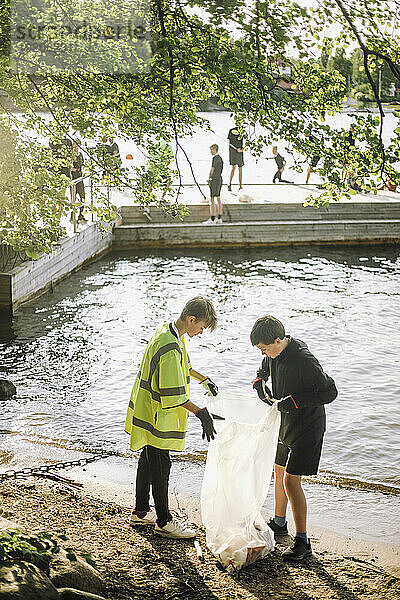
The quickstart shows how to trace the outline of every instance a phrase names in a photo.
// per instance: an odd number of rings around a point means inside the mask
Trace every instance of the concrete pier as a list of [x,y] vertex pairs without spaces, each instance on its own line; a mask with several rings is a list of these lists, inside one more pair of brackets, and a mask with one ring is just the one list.
[[81,231],[60,241],[51,254],[41,254],[38,260],[28,260],[6,273],[0,273],[0,312],[13,312],[20,304],[45,292],[59,281],[91,260],[99,257],[110,250],[112,241],[111,230],[103,237],[95,223],[91,223]]
[[400,203],[396,199],[379,197],[374,200],[335,203],[318,209],[303,206],[300,202],[285,201],[247,204],[238,202],[223,203],[223,225],[203,225],[209,215],[209,206],[204,203],[187,205],[188,214],[181,221],[155,208],[150,209],[151,222],[137,205],[120,206],[121,220],[105,236],[101,235],[96,224],[92,223],[58,243],[53,253],[41,255],[37,261],[26,261],[6,273],[0,273],[0,310],[11,312],[22,303],[43,293],[59,281],[89,261],[97,258],[110,250],[145,248],[168,248],[201,247],[206,248],[281,245],[312,244],[400,244]]

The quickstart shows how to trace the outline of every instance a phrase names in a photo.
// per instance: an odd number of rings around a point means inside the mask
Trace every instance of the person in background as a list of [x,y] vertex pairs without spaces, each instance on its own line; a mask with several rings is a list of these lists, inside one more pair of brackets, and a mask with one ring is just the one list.
[[352,147],[355,147],[355,139],[353,134],[354,130],[354,124],[352,123],[349,128],[347,135],[345,137],[346,142],[349,149]]
[[273,157],[270,157],[275,160],[277,166],[277,170],[274,176],[272,181],[275,185],[277,179],[279,182],[286,183],[292,183],[292,182],[282,179],[282,174],[284,170],[286,163],[285,159],[278,153],[278,149],[277,146],[273,146],[272,149]]
[[[255,322],[250,335],[251,344],[259,349],[264,357],[253,386],[261,400],[271,405],[278,401],[278,409],[281,413],[281,423],[274,470],[275,476],[275,515],[268,523],[276,538],[288,535],[286,515],[288,500],[292,510],[296,531],[293,545],[283,552],[283,560],[299,562],[312,555],[311,543],[307,535],[307,503],[301,483],[302,475],[317,475],[322,448],[324,434],[326,426],[325,405],[333,401],[338,393],[333,379],[324,372],[320,364],[303,341],[286,334],[283,324],[276,318],[270,315],[266,315]],[[270,378],[272,391],[266,385]]]
[[[352,147],[355,147],[355,139],[353,135],[354,128],[354,124],[351,124],[347,133],[344,137],[344,141],[346,156],[350,152]],[[345,161],[343,167],[341,177],[344,182],[349,176],[349,166],[346,160]]]
[[237,165],[238,166],[239,186],[239,190],[242,189],[242,178],[243,174],[242,171],[244,163],[244,157],[243,138],[241,137],[237,128],[231,128],[228,133],[229,147],[229,161],[231,166],[232,166],[228,188],[228,191],[231,191],[232,182]]
[[71,170],[70,163],[71,165],[72,147],[72,141],[69,137],[65,137],[60,140],[50,140],[49,145],[52,155],[57,162],[57,167],[54,171],[64,175],[70,179],[71,177]]
[[[319,162],[321,157],[315,154],[311,156],[310,163],[307,172],[306,180],[306,184],[308,184],[311,174],[314,173]],[[314,145],[318,145],[318,141],[315,136],[313,136],[310,132],[306,131],[305,135]]]
[[[72,156],[71,177],[72,181],[81,178],[83,175],[82,170],[84,163],[82,152],[80,151],[80,147],[81,141],[77,139],[73,141],[72,146],[73,155]],[[80,200],[81,204],[78,217],[78,221],[83,223],[87,221],[83,213],[85,202],[85,189],[83,180],[78,182],[75,186],[75,196],[74,200],[76,201],[76,196],[79,195]],[[73,214],[71,214],[71,220],[73,220]]]
[[[214,438],[215,432],[212,418],[207,409],[199,407],[190,401],[190,376],[202,384],[209,396],[217,396],[218,388],[210,378],[199,373],[192,368],[185,346],[185,333],[191,338],[201,334],[206,327],[213,331],[218,323],[213,305],[209,299],[199,296],[187,302],[176,322],[164,323],[158,328],[148,343],[133,388],[126,418],[125,430],[130,436],[130,447],[132,451],[141,451],[137,469],[136,486],[136,502],[131,519],[131,526],[144,525],[154,525],[156,534],[165,537],[179,539],[188,539],[196,536],[195,531],[185,526],[172,516],[169,509],[168,490],[171,463],[169,451],[180,451],[184,449],[188,420],[188,412],[192,412],[200,420],[204,436],[209,441]],[[155,502],[155,512],[149,506],[150,488]]]
[[[355,172],[351,168],[347,162],[343,165],[342,174],[342,180],[347,182],[350,188],[356,191],[362,191],[362,189],[358,182],[358,179]],[[354,130],[354,124],[351,124],[347,133],[345,137],[345,148],[346,154],[351,154],[351,149],[356,147],[355,139],[353,134]]]
[[108,157],[107,159],[110,163],[109,174],[110,172],[110,185],[117,185],[118,183],[117,173],[122,164],[122,161],[120,155],[119,146],[111,135],[108,139],[109,143],[108,148]]
[[98,145],[96,149],[97,158],[102,168],[102,173],[101,184],[104,185],[106,180],[108,170],[110,166],[110,157],[111,155],[110,150],[110,146],[108,142],[109,141],[107,136],[103,136],[101,141]]
[[[222,207],[221,196],[222,180],[223,160],[218,153],[219,148],[217,144],[210,145],[210,152],[213,157],[208,182],[210,190],[210,218],[203,224],[209,225],[218,224],[222,224]],[[217,218],[216,216],[214,199],[216,200],[217,208]]]
[[121,165],[121,161],[119,147],[117,143],[115,142],[113,137],[109,137],[108,139],[109,143],[107,150],[111,157],[112,157],[113,163],[115,167],[119,167]]

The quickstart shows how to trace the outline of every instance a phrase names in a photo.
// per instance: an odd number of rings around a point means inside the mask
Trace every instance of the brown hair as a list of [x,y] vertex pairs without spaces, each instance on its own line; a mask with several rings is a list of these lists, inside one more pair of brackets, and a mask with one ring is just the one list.
[[215,143],[211,145],[210,148],[211,150],[212,148],[216,149],[217,153],[219,148],[218,144]]
[[272,344],[277,338],[281,339],[285,339],[285,329],[282,323],[276,318],[270,315],[259,318],[255,323],[250,334],[250,339],[253,346],[255,346],[261,343],[267,345]]
[[198,320],[202,320],[206,323],[206,327],[212,331],[216,328],[217,322],[217,318],[213,303],[207,298],[198,296],[188,301],[184,307],[180,316],[181,320],[185,321],[187,317],[194,316]]

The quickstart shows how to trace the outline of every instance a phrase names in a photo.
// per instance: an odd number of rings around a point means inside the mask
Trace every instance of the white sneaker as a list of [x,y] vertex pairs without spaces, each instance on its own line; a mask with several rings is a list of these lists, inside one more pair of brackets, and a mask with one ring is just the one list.
[[156,522],[157,517],[155,512],[151,509],[150,509],[143,518],[138,516],[134,513],[132,513],[130,522],[130,526],[134,527],[137,525],[154,525]]
[[216,221],[211,219],[210,217],[208,220],[203,222],[204,225],[215,225],[216,223]]
[[152,221],[152,218],[150,213],[150,209],[149,207],[145,207],[143,210],[143,213],[146,218],[150,221]]
[[223,222],[222,217],[216,219],[216,224],[222,224]]
[[171,538],[176,539],[188,539],[196,537],[196,533],[194,530],[187,528],[183,525],[182,525],[178,520],[174,519],[169,522],[163,527],[159,527],[157,523],[156,523],[154,531],[157,534],[163,537]]

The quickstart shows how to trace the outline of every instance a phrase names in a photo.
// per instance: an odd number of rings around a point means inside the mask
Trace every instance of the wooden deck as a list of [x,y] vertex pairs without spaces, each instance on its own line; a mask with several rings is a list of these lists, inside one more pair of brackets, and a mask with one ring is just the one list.
[[144,215],[142,210],[135,206],[121,207],[122,225],[114,229],[113,238],[113,249],[145,247],[217,247],[302,244],[335,244],[386,243],[395,244],[400,242],[400,203],[372,202],[358,203],[335,204],[318,209],[288,203],[271,205],[257,204],[246,205],[226,204],[223,208],[223,225],[206,225],[202,222],[208,219],[209,212],[208,205],[195,205],[188,207],[190,212],[181,222],[157,209],[151,209],[151,221]]

